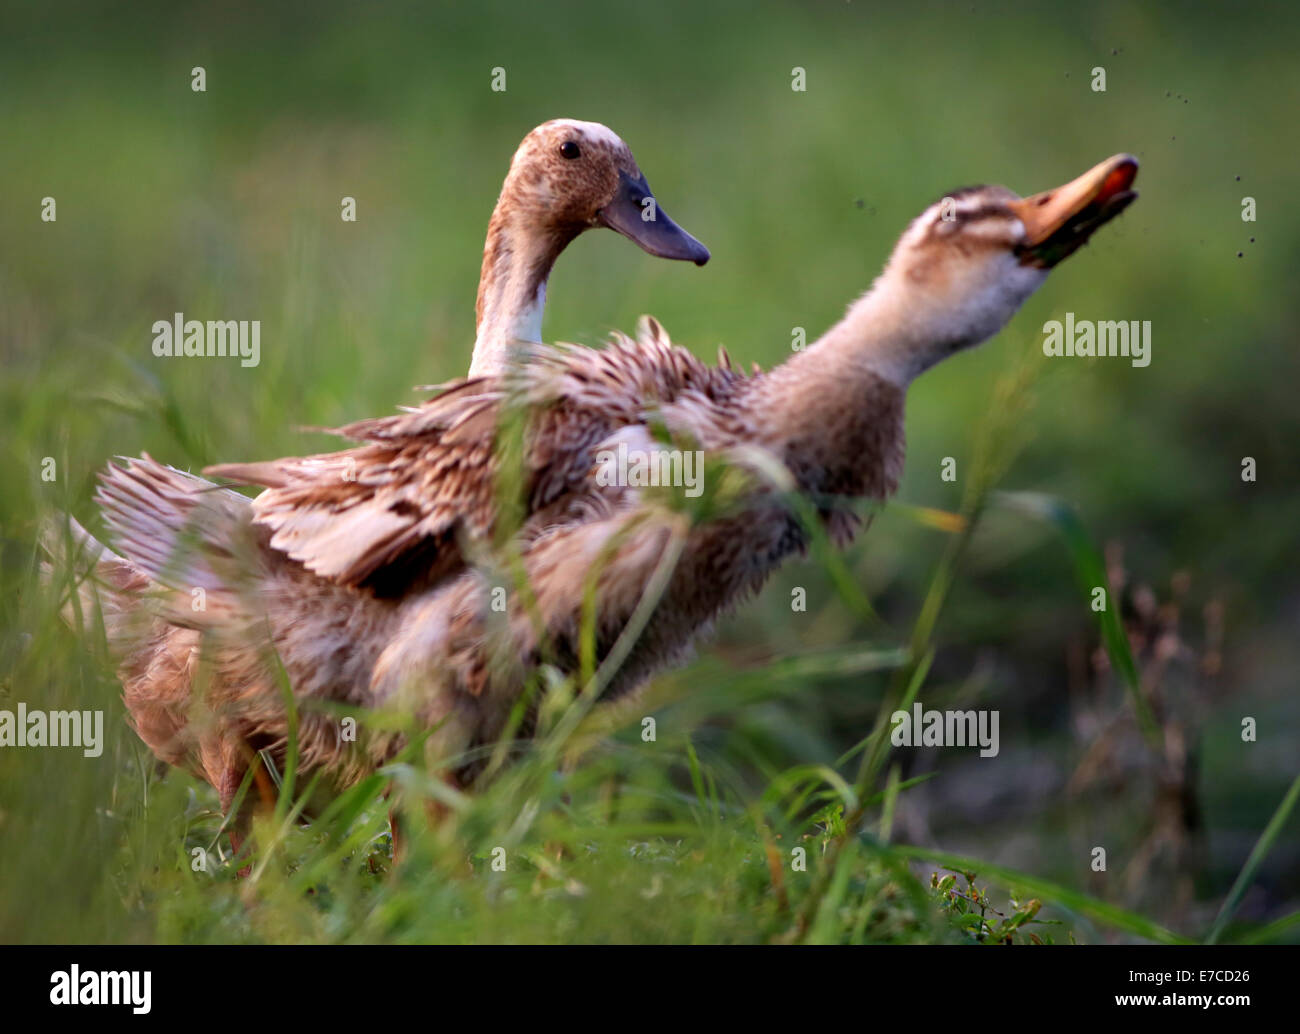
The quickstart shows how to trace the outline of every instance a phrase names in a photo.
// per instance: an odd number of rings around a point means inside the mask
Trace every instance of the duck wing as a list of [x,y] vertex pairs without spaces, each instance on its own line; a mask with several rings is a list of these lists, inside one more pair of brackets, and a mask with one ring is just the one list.
[[[646,425],[648,414],[681,393],[730,384],[742,377],[732,370],[706,367],[685,350],[671,345],[657,322],[646,320],[636,341],[618,334],[604,351],[540,345],[515,376],[461,380],[437,397],[409,411],[336,429],[335,433],[362,444],[334,453],[207,468],[206,473],[268,488],[253,501],[254,522],[270,530],[270,544],[325,579],[382,590],[407,584],[415,577],[434,582],[466,566],[476,543],[488,541],[497,529],[503,502],[509,503],[518,526],[534,517],[608,513],[598,499],[612,490],[597,486],[592,474],[597,448],[623,428]],[[524,420],[519,433],[511,437],[511,416]]]
[[336,429],[344,437],[364,440],[364,444],[338,452],[244,464],[224,464],[206,469],[208,474],[268,488],[252,502],[254,522],[270,530],[270,546],[294,559],[321,577],[352,585],[366,584],[381,569],[408,559],[418,545],[430,563],[453,568],[464,564],[456,539],[463,532],[480,539],[491,530],[494,514],[492,445],[500,397],[479,382],[464,382],[413,412]]

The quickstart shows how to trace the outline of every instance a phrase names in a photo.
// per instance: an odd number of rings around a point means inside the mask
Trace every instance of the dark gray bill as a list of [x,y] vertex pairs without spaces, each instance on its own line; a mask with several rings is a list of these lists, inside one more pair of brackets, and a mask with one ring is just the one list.
[[620,170],[619,186],[614,198],[596,213],[598,220],[604,225],[628,237],[649,254],[663,258],[692,261],[700,267],[711,258],[708,249],[678,225],[654,202],[652,219],[646,216],[652,210],[644,202],[653,196],[643,175],[634,179]]

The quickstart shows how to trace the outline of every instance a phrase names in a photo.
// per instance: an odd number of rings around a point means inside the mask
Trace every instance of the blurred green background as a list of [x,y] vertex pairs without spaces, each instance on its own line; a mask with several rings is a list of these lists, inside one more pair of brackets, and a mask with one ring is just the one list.
[[[924,376],[911,391],[903,504],[957,510],[978,429],[999,406],[994,386],[1015,369],[1028,377],[1017,450],[998,487],[1049,493],[1071,504],[1108,555],[1144,670],[1183,749],[1175,776],[1152,770],[1125,729],[1123,691],[1097,667],[1094,617],[1056,534],[996,507],[982,520],[939,622],[926,705],[1000,709],[1002,754],[983,761],[957,750],[904,752],[904,774],[940,773],[899,802],[898,837],[1013,865],[1194,931],[1207,923],[1299,766],[1297,421],[1300,213],[1295,194],[1296,12],[1280,5],[687,3],[161,5],[6,6],[0,38],[0,457],[4,458],[1,706],[107,707],[110,745],[97,763],[56,751],[0,751],[0,936],[7,940],[186,939],[107,873],[149,788],[109,670],[37,603],[34,540],[41,515],[63,506],[97,531],[92,483],[107,458],[146,451],[181,468],[331,447],[298,427],[335,425],[417,399],[410,387],[455,377],[468,366],[483,231],[514,147],[533,124],[561,115],[605,122],[626,138],[665,209],[713,250],[707,268],[655,261],[608,232],[585,235],[564,256],[550,284],[545,337],[593,344],[649,311],[695,353],[770,366],[788,356],[793,326],[816,336],[870,283],[908,220],[950,188],[1000,182],[1024,194],[1057,185],[1118,150],[1140,158],[1139,202],[1056,272],[1001,336]],[[661,681],[702,691],[663,710],[661,723],[689,723],[700,757],[736,769],[740,785],[775,766],[834,759],[871,728],[884,677],[818,674],[740,704],[708,697],[708,674],[864,642],[904,642],[948,537],[888,507],[845,558],[890,629],[866,628],[841,605],[819,566],[795,562],[703,646],[695,666]],[[179,311],[195,318],[261,319],[262,364],[153,358],[150,325]],[[1081,319],[1151,320],[1153,361],[1044,359],[1040,326],[1070,311]],[[1293,821],[1240,906],[1242,919],[1274,920],[1300,903],[1300,846]],[[1109,872],[1088,870],[1094,845],[1108,848]],[[344,194],[358,200],[356,224],[338,218]],[[1241,742],[1241,717],[1258,719],[1258,742]],[[808,588],[808,612],[791,613],[793,587]],[[957,459],[958,483],[939,479],[942,458]],[[57,198],[57,223],[39,218],[44,196]],[[194,65],[206,68],[207,92],[190,91]],[[494,66],[507,69],[507,91],[489,89]],[[58,460],[57,482],[39,478],[45,456]],[[790,90],[793,67],[806,69],[807,92]],[[1257,460],[1258,481],[1242,483],[1245,456]],[[1240,219],[1245,196],[1257,200],[1258,221]],[[1090,89],[1093,67],[1105,67],[1106,92]]]

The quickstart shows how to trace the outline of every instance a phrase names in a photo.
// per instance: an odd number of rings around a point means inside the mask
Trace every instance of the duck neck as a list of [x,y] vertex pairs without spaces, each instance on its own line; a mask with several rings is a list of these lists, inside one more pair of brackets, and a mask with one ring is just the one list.
[[517,343],[540,341],[547,282],[556,259],[576,234],[538,226],[516,208],[507,204],[504,193],[490,222],[483,257],[476,307],[476,341],[469,373],[472,377],[498,373],[505,368]]
[[909,357],[916,353],[915,328],[906,317],[906,310],[879,284],[851,306],[846,316],[814,343],[767,375],[755,415],[758,424],[772,429],[767,446],[780,455],[802,489],[815,493],[882,498],[893,493],[902,470],[904,442],[903,413],[907,386],[923,366]]
[[894,385],[904,393],[915,378],[950,350],[944,343],[933,341],[937,329],[925,323],[925,307],[904,296],[887,273],[879,278],[867,292],[851,305],[845,315],[805,352],[804,357],[813,364],[825,368],[861,371],[862,376],[872,375]]

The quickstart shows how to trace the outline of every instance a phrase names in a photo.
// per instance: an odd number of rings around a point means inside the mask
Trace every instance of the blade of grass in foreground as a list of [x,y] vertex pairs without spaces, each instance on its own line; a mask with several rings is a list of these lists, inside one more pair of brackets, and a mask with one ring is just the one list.
[[1300,798],[1300,776],[1298,774],[1247,859],[1225,900],[1206,940],[1207,945],[1216,943],[1253,880],[1257,870],[1278,839],[1289,815]]
[[1272,922],[1235,939],[1235,943],[1244,944],[1269,944],[1294,927],[1300,926],[1300,910]]
[[1142,693],[1138,672],[1107,581],[1105,564],[1075,511],[1064,501],[1045,494],[1029,492],[1000,492],[994,494],[993,501],[1007,508],[1052,524],[1063,536],[1074,564],[1077,578],[1087,592],[1100,585],[1106,587],[1107,607],[1096,615],[1111,662],[1120,673],[1129,691],[1143,733],[1152,749],[1160,750],[1162,738],[1159,727],[1147,701]]
[[[909,642],[909,662],[896,671],[890,687],[880,701],[873,737],[868,737],[853,788],[859,801],[866,800],[889,753],[890,743],[884,732],[899,701],[920,691],[932,656],[934,630],[956,576],[957,566],[969,545],[991,489],[1009,465],[1023,439],[1023,418],[1034,374],[1024,362],[1017,370],[998,381],[992,406],[979,428],[971,464],[971,475],[965,483],[960,509],[961,529],[947,540],[915,621]],[[844,833],[828,842],[824,861],[798,913],[790,938],[797,941],[806,933],[839,862],[839,854],[850,835],[859,828],[866,814],[862,804],[845,815]]]
[[1168,944],[1189,944],[1193,942],[1144,917],[1052,882],[988,862],[950,853],[906,845],[878,846],[879,851],[912,860],[929,860],[951,869],[978,873],[1027,891],[1047,902],[1052,902],[1099,922],[1153,941]]

